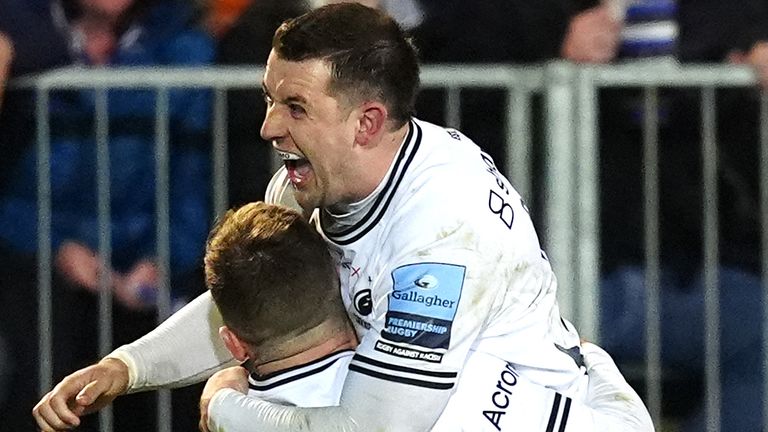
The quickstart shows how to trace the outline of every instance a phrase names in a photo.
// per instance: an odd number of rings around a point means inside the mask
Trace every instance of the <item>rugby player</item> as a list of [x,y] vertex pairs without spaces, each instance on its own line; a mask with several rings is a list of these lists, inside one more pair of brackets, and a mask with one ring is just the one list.
[[[218,331],[228,349],[245,367],[236,366],[217,373],[209,381],[216,390],[222,381],[251,397],[284,405],[306,407],[338,406],[344,380],[357,343],[357,337],[338,294],[338,274],[323,239],[297,212],[288,208],[256,202],[227,213],[211,232],[206,250],[205,263],[206,283],[226,325]],[[517,373],[513,365],[487,354],[470,351],[455,391],[433,431],[545,431],[547,427],[561,431],[602,432],[607,422],[594,419],[604,414],[586,406],[579,398],[571,399],[549,389],[529,383]],[[212,425],[212,430],[250,431],[250,417],[235,414]],[[584,396],[587,406],[595,393],[588,392]],[[597,376],[592,382],[592,387],[601,380]],[[241,403],[249,403],[250,399],[243,397]],[[632,391],[625,382],[624,391]],[[613,375],[622,378],[616,369]]]
[[[249,430],[380,431],[423,431],[431,429],[447,404],[471,350],[512,364],[519,377],[573,399],[583,390],[585,367],[576,329],[558,314],[555,278],[522,199],[479,147],[458,131],[433,125],[412,117],[419,73],[415,50],[394,21],[383,13],[352,3],[325,6],[288,21],[276,31],[263,82],[267,111],[261,133],[281,155],[285,166],[275,175],[267,193],[271,202],[297,201],[326,241],[340,267],[341,296],[359,339],[337,408],[296,408],[253,399],[244,405],[237,390],[209,388],[201,401],[204,424],[215,425],[229,417],[249,418]],[[233,361],[215,334],[222,321],[206,293],[148,335],[115,351],[98,364],[64,379],[34,410],[38,423],[54,428],[78,423],[78,413],[97,408],[122,393],[195,382]],[[621,431],[652,430],[647,412],[633,391],[600,400],[601,407],[622,421]]]

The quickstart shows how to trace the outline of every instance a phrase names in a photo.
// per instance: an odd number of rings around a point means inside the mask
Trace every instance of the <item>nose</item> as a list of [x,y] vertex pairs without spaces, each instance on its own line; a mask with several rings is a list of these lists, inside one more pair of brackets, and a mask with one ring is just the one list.
[[261,136],[264,140],[272,142],[279,142],[286,134],[285,127],[285,123],[282,119],[278,104],[273,104],[267,107],[266,113],[260,131]]

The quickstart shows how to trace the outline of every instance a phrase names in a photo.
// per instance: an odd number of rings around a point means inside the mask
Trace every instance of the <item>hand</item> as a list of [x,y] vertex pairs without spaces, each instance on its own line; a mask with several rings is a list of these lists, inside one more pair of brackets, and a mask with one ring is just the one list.
[[586,10],[574,16],[571,20],[561,48],[561,56],[568,60],[581,63],[608,63],[614,59],[618,51],[622,24],[606,5],[600,5]]
[[149,260],[141,260],[127,274],[123,275],[117,275],[114,279],[114,291],[116,299],[122,304],[127,307],[134,310],[140,310],[150,308],[156,304],[157,295],[157,291],[159,283],[159,270],[155,264]]
[[40,400],[33,409],[32,413],[38,425],[42,432],[50,432],[68,430],[79,426],[81,416],[97,411],[111,402],[126,391],[129,378],[127,366],[121,360],[106,358],[95,364],[75,372],[65,378]]
[[748,64],[754,68],[759,84],[764,90],[768,90],[768,41],[757,41],[752,47],[748,53],[744,53],[739,51],[733,51],[728,56],[728,61],[733,64]]
[[588,382],[586,399],[585,403],[594,410],[593,419],[597,430],[619,430],[629,432],[654,432],[654,427],[651,417],[641,398],[627,382],[608,353],[596,345],[586,342],[582,342],[581,349],[587,369]]
[[81,244],[71,241],[66,241],[59,247],[54,261],[55,265],[59,271],[69,282],[94,292],[98,291],[99,285],[100,260],[96,252]]
[[211,376],[208,380],[202,392],[200,402],[200,419],[199,428],[201,432],[209,432],[208,425],[208,407],[211,400],[218,391],[223,389],[230,388],[245,394],[248,392],[248,371],[244,368],[240,366],[234,366],[220,371]]

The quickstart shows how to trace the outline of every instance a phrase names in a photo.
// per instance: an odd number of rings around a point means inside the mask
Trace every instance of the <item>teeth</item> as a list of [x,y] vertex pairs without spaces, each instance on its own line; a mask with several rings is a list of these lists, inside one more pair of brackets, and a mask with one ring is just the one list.
[[302,159],[301,157],[295,154],[287,152],[279,151],[277,151],[278,154],[280,158],[284,161],[293,161]]

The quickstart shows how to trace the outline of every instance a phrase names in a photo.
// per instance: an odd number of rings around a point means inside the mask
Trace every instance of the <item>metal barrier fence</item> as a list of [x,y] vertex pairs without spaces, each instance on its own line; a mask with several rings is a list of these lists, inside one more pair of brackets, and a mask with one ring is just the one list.
[[[709,65],[691,66],[635,64],[612,66],[577,66],[562,62],[526,67],[503,65],[448,65],[423,67],[422,87],[445,89],[445,125],[461,128],[461,89],[494,88],[506,91],[505,125],[506,157],[500,164],[524,197],[530,197],[533,187],[533,97],[542,98],[545,161],[539,190],[545,217],[540,234],[560,281],[560,301],[563,315],[572,319],[585,338],[599,341],[600,239],[598,149],[598,91],[603,88],[642,87],[645,99],[644,154],[645,241],[647,303],[645,380],[648,388],[645,398],[657,426],[661,418],[661,366],[659,222],[658,119],[655,115],[659,87],[700,87],[702,98],[703,176],[704,210],[705,330],[707,432],[720,431],[719,328],[717,169],[715,127],[715,89],[721,87],[746,87],[755,85],[754,73],[746,67]],[[61,89],[95,89],[97,97],[95,134],[98,143],[97,166],[99,221],[102,228],[110,225],[107,88],[156,89],[158,95],[156,111],[157,253],[162,277],[158,308],[159,321],[171,313],[169,281],[168,93],[171,88],[209,88],[214,90],[213,128],[213,198],[215,214],[221,214],[227,207],[227,127],[226,89],[260,88],[263,70],[258,67],[221,67],[190,69],[64,69],[46,73],[19,83],[36,90],[38,126],[37,135],[39,211],[38,238],[41,393],[51,389],[51,276],[51,216],[49,91]],[[102,355],[111,350],[111,300],[109,272],[101,272],[99,343]],[[761,108],[760,185],[768,185],[768,98],[763,94]],[[159,430],[170,431],[170,399],[167,392],[160,393],[158,414]],[[111,244],[109,229],[100,229],[100,257],[110,256]],[[768,187],[761,187],[761,222],[768,216]],[[101,413],[102,431],[112,431],[110,411]],[[768,370],[768,326],[764,325],[765,365]],[[768,254],[762,253],[763,281],[768,274]],[[768,233],[762,229],[761,250],[768,251]],[[768,431],[768,398],[764,398],[764,420]],[[763,295],[768,305],[768,288]]]

